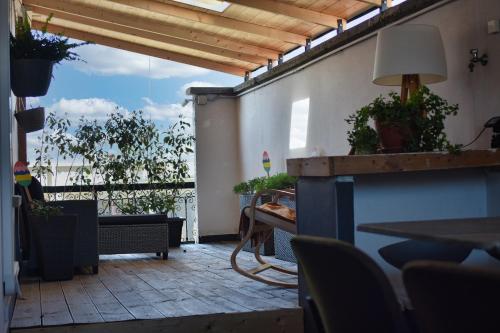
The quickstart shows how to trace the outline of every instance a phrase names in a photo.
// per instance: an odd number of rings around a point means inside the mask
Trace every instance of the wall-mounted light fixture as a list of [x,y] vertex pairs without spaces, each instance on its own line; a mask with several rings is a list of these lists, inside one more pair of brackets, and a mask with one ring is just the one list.
[[476,63],[480,63],[482,66],[486,66],[488,62],[488,56],[487,54],[483,54],[480,58],[479,55],[479,50],[477,49],[472,49],[470,50],[471,58],[468,66],[471,73],[472,71],[473,73],[475,66]]

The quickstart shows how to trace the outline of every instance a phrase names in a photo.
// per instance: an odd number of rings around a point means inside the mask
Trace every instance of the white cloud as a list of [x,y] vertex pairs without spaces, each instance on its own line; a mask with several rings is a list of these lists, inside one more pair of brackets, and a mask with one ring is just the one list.
[[69,118],[73,122],[77,120],[82,116],[83,116],[89,119],[104,119],[108,113],[119,111],[122,112],[126,112],[126,109],[114,102],[106,99],[98,98],[74,99],[70,99],[62,98],[47,108],[47,112],[54,112],[60,116],[67,114],[65,117]]
[[27,97],[26,100],[26,109],[38,107],[40,105],[40,101],[41,101],[40,97]]
[[146,117],[150,117],[154,121],[163,125],[168,125],[177,121],[179,116],[183,116],[187,122],[191,123],[192,115],[192,104],[190,103],[185,106],[177,103],[175,104],[160,104],[156,103],[150,99],[146,97],[142,99],[147,103],[141,108],[143,110]]
[[174,77],[186,78],[201,75],[207,74],[212,71],[207,69],[188,65],[131,52],[99,45],[86,45],[79,48],[76,52],[87,62],[75,61],[71,63],[76,69],[89,74],[93,74],[109,76],[114,75],[134,75],[146,77],[153,79],[164,79]]

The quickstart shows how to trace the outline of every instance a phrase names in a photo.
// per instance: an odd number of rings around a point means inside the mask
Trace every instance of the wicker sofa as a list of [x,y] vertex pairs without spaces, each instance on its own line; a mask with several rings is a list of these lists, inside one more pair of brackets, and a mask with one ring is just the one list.
[[119,215],[99,216],[99,254],[115,254],[138,253],[153,253],[162,254],[163,259],[168,259],[168,250],[169,244],[167,216],[160,214],[154,214],[150,215]]

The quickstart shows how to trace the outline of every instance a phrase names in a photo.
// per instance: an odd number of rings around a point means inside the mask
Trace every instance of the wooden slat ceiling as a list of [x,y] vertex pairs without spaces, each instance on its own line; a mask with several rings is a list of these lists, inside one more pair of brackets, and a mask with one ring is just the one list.
[[21,0],[32,20],[32,27],[39,30],[44,26],[48,16],[53,15],[47,27],[49,32],[58,33],[73,38],[144,54],[241,76],[268,63],[268,59],[277,60],[279,55],[305,44],[307,39],[312,39],[332,29],[337,28],[338,22],[343,22],[367,10],[381,5],[381,0],[228,0],[229,6],[222,13],[170,0]]

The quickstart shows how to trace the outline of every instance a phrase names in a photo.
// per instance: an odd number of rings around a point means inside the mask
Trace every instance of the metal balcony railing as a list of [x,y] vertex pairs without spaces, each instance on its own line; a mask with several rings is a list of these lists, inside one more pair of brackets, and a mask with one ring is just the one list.
[[[123,205],[125,202],[132,203],[139,197],[147,196],[149,192],[159,190],[167,190],[175,188],[173,184],[156,185],[154,184],[131,184],[129,185],[114,185],[112,189],[112,196],[109,190],[105,185],[57,186],[44,186],[43,189],[45,195],[45,199],[49,201],[64,200],[84,200],[95,199],[98,203],[98,209],[99,215],[113,215],[121,213],[119,207]],[[195,185],[194,182],[186,182],[181,187],[177,186],[179,193],[175,198],[175,206],[173,211],[168,214],[172,216],[182,217],[186,219],[183,229],[181,241],[186,242],[194,242],[198,235],[197,230],[196,197]]]

